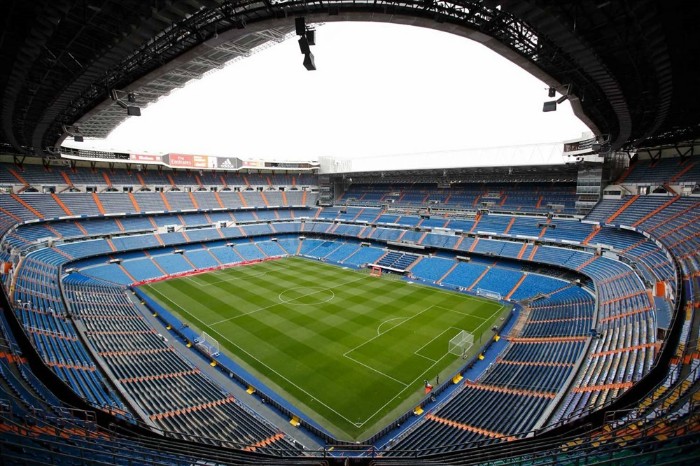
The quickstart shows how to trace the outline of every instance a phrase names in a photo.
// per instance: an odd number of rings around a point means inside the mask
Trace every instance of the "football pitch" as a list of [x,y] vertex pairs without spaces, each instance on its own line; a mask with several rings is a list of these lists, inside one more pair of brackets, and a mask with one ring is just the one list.
[[146,293],[195,329],[206,332],[219,341],[222,349],[295,406],[340,439],[356,441],[368,437],[417,404],[424,395],[425,380],[434,385],[439,374],[441,384],[464,363],[462,357],[448,352],[449,340],[464,330],[474,335],[473,353],[492,335],[490,328],[509,311],[499,303],[404,281],[389,276],[373,277],[366,271],[358,271],[296,257],[292,257],[164,281],[141,287]]

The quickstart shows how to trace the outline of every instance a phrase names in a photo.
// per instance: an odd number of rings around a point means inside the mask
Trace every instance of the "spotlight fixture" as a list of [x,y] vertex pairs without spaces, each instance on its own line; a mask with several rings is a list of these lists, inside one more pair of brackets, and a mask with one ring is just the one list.
[[305,36],[301,36],[303,37],[300,37],[298,42],[299,44],[300,50],[302,54],[306,55],[311,53],[310,48],[310,44]]
[[45,152],[49,154],[51,157],[60,156],[60,150],[55,146],[48,146],[45,148]]
[[308,42],[308,44],[312,46],[315,45],[315,30],[313,29],[308,29],[306,32],[306,38]]
[[67,134],[73,138],[75,142],[84,142],[84,137],[79,127],[71,125],[63,125],[62,128],[63,132]]
[[594,152],[605,152],[609,150],[610,136],[609,134],[602,134],[597,137],[595,142],[591,144],[591,150]]
[[544,102],[543,107],[543,112],[547,112],[556,111],[557,103],[556,101],[547,101],[549,102]]
[[[136,104],[136,94],[132,92],[127,92],[119,90],[112,89],[110,93],[110,98],[114,101],[122,108],[127,110],[127,116],[141,116],[141,110],[139,106],[129,104]],[[124,98],[127,98],[125,103]]]
[[[562,89],[562,96],[558,99],[554,101],[550,101],[544,102],[543,108],[543,112],[547,112],[556,111],[557,105],[562,103],[566,101],[571,93],[571,84],[567,84],[565,88]],[[556,88],[550,87],[548,90],[548,95],[550,98],[555,96]]]
[[306,54],[303,62],[304,67],[309,71],[316,70],[313,53],[309,52],[310,53]]
[[117,102],[119,106],[126,109],[127,111],[127,115],[130,116],[141,116],[141,111],[139,107],[137,106],[132,106],[128,105],[123,102],[119,101],[120,102]]
[[305,35],[306,30],[305,19],[304,17],[298,17],[296,18],[295,19],[295,25],[296,35],[301,36]]
[[315,45],[315,30],[307,26],[306,25],[304,17],[297,17],[295,20],[295,26],[296,34],[300,37],[298,41],[301,52],[304,56],[303,66],[309,71],[316,70],[313,53],[311,53],[310,46]]

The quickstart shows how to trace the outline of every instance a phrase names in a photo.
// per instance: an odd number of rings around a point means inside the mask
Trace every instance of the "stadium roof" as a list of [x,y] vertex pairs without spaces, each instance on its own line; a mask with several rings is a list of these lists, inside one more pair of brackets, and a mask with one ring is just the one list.
[[458,34],[483,43],[561,91],[571,84],[571,102],[577,115],[600,135],[609,135],[612,148],[649,146],[695,138],[700,135],[700,106],[698,88],[700,76],[694,69],[694,58],[700,56],[700,43],[694,36],[694,28],[700,18],[699,2],[640,0],[634,2],[593,0],[580,1],[512,0],[450,1],[421,0],[409,2],[333,0],[320,1],[250,0],[72,0],[38,1],[8,0],[0,8],[3,19],[0,48],[0,152],[44,156],[65,137],[64,126],[78,125],[85,136],[104,137],[126,117],[126,112],[108,97],[112,89],[137,92],[139,104],[150,102],[230,60],[245,57],[271,41],[280,41],[294,32],[294,17],[305,16],[308,22],[356,20],[418,25]]

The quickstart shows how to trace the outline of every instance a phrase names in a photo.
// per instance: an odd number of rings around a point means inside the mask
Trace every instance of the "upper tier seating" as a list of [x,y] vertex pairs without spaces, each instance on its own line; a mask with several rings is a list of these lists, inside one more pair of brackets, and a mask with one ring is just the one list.
[[[515,436],[532,428],[548,407],[554,393],[563,388],[591,327],[595,308],[589,289],[597,294],[600,338],[593,340],[588,359],[574,379],[574,386],[554,415],[557,421],[605,405],[636,381],[649,369],[657,352],[654,302],[645,290],[657,279],[667,280],[676,291],[674,264],[654,242],[634,232],[609,228],[595,230],[593,226],[558,219],[544,220],[481,215],[471,219],[451,219],[435,216],[425,220],[415,215],[382,214],[378,208],[326,209],[317,215],[321,218],[384,224],[379,227],[325,223],[279,223],[280,214],[289,213],[288,219],[306,216],[307,210],[236,211],[216,213],[240,222],[272,221],[258,225],[142,235],[145,244],[130,237],[68,243],[38,250],[22,263],[15,298],[30,302],[35,315],[21,316],[30,335],[56,332],[51,338],[74,343],[74,330],[40,327],[36,317],[66,312],[56,282],[59,266],[80,258],[80,270],[95,277],[73,283],[69,275],[67,291],[103,290],[108,296],[120,289],[98,279],[105,277],[116,283],[131,283],[131,273],[152,277],[279,254],[305,254],[335,262],[359,265],[390,257],[378,244],[360,248],[358,240],[408,241],[424,246],[441,248],[472,256],[472,262],[454,262],[451,256],[422,257],[398,252],[412,260],[406,265],[417,278],[470,289],[491,288],[514,300],[533,300],[520,329],[493,365],[479,380],[468,384],[451,402],[431,412],[424,422],[399,441],[396,449],[448,444],[474,438],[492,439],[492,434]],[[638,198],[625,207],[612,222],[635,226],[652,234],[673,253],[687,276],[691,297],[697,298],[698,202],[693,198],[664,199]],[[28,248],[32,242],[46,237],[80,237],[81,229],[120,234],[130,231],[151,231],[164,220],[177,227],[214,224],[214,212],[110,219],[71,220],[22,227],[4,239],[16,248]],[[531,237],[609,245],[636,263],[634,268],[612,259],[554,244],[526,245],[511,240],[466,237],[390,228],[391,223],[422,228],[458,228],[467,231]],[[26,194],[7,197],[7,213],[1,212],[10,224],[38,212],[47,218],[64,209],[53,196]],[[579,286],[534,273],[530,267],[498,264],[497,255],[569,268],[593,278]],[[139,213],[127,194],[103,193],[97,196],[85,195],[109,212],[124,208]],[[131,351],[127,345],[152,345],[147,333],[130,341],[100,335],[104,344]],[[95,393],[89,382],[76,380],[76,390],[87,399],[114,396],[115,408],[120,410],[118,393]],[[254,192],[250,194],[227,193],[242,206],[249,201],[261,208],[271,203],[269,196]],[[198,203],[197,193],[164,196],[173,210]],[[480,407],[509,402],[524,406],[508,418]],[[85,364],[73,346],[56,346],[56,342],[44,340],[72,358],[70,364]],[[164,412],[154,408],[163,402],[146,396],[142,400],[154,415]],[[142,370],[116,354],[114,365],[134,371]],[[299,235],[340,235],[341,241],[309,237],[300,242]],[[604,221],[616,213],[624,203],[598,214]],[[183,415],[184,424],[201,426],[200,420]],[[123,264],[106,264],[107,257],[120,256]],[[202,193],[202,204],[212,205],[211,193]],[[140,388],[158,393],[157,384],[146,384]],[[108,267],[114,275],[90,273]],[[86,298],[75,295],[71,302],[76,305]],[[247,235],[266,235],[254,243]],[[143,245],[154,246],[155,250],[142,252]],[[185,429],[175,422],[166,428]],[[540,223],[556,224],[558,228],[544,227]],[[174,249],[184,249],[182,255],[173,254]],[[491,256],[482,259],[470,252]],[[193,395],[185,390],[183,401]],[[77,197],[66,202],[81,204]],[[268,239],[278,235],[278,243]],[[138,252],[120,252],[129,248]],[[102,349],[111,358],[110,349]]]
[[377,205],[388,203],[394,206],[424,206],[465,209],[487,208],[497,211],[559,211],[567,213],[575,213],[575,185],[559,184],[543,185],[539,183],[522,183],[505,185],[489,184],[454,184],[449,188],[439,188],[434,184],[353,184],[339,199],[339,203]]
[[700,163],[697,162],[694,157],[683,159],[677,157],[675,158],[664,158],[657,161],[649,159],[643,160],[639,160],[631,165],[629,169],[621,176],[618,182],[623,183],[632,183],[647,184],[651,183],[662,184],[666,183],[670,184],[692,182],[696,182],[700,181]]
[[137,171],[130,171],[120,168],[109,169],[101,168],[92,169],[84,167],[73,168],[62,166],[51,166],[46,168],[41,165],[25,164],[21,167],[14,164],[0,163],[0,184],[9,185],[26,183],[32,186],[95,185],[123,185],[132,186],[137,190],[142,186],[156,187],[222,185],[232,187],[260,186],[264,187],[275,186],[309,187],[318,185],[317,175],[305,174],[296,175],[286,174],[247,174],[243,173],[210,171],[197,172],[148,169]]
[[[2,208],[12,217],[18,220],[48,219],[76,215],[122,214],[134,214],[158,211],[168,211],[175,212],[201,209],[200,203],[205,204],[212,193],[204,192],[195,192],[191,193],[177,192],[153,193],[137,193],[132,196],[124,193],[83,194],[81,199],[77,193],[66,193],[50,196],[37,193],[26,193],[3,196]],[[252,207],[263,208],[268,206],[259,192],[218,192],[223,208],[233,208]],[[304,206],[313,206],[319,194],[315,193],[307,193]],[[96,207],[88,213],[84,211],[85,205],[84,197],[90,198]],[[283,204],[279,207],[291,207],[293,204]],[[250,213],[256,221],[254,213]]]

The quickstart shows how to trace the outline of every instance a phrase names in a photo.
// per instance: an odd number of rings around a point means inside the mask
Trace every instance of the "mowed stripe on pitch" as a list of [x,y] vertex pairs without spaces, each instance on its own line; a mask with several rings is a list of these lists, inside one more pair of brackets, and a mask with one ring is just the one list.
[[[375,278],[336,266],[300,258],[289,258],[153,284],[155,298],[161,292],[172,304],[161,298],[160,302],[176,311],[186,312],[211,326],[205,329],[263,380],[285,392],[286,396],[320,415],[319,422],[353,438],[397,406],[405,396],[420,396],[424,376],[431,378],[451,360],[440,355],[440,346],[447,354],[447,343],[453,327],[467,326],[476,327],[484,315],[493,315],[498,305],[466,296],[386,278]],[[410,318],[416,318],[415,326],[400,324]],[[370,343],[379,333],[384,334],[381,342]],[[342,355],[367,345],[351,353],[352,359]],[[430,317],[419,318],[426,311]]]

